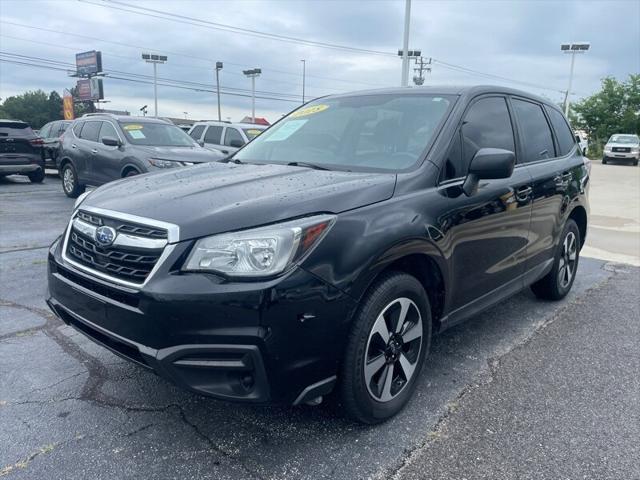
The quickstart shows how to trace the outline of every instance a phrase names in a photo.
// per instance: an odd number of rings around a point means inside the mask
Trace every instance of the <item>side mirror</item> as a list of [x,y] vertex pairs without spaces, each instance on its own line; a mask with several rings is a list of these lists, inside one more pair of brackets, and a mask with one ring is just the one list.
[[112,137],[106,136],[102,138],[102,143],[107,146],[114,146],[118,147],[122,144],[121,143],[119,139]]
[[480,179],[492,179],[509,178],[513,171],[515,164],[515,156],[514,152],[502,149],[490,148],[482,148],[475,154],[470,163],[468,174],[462,187],[465,194],[470,196],[476,193]]
[[235,139],[230,141],[230,146],[234,148],[241,148],[243,145],[244,147],[244,142],[241,140]]

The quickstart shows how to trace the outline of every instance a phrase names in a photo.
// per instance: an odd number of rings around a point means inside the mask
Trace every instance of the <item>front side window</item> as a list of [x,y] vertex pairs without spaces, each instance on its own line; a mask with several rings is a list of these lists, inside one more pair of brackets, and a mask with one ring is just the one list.
[[554,108],[545,107],[549,116],[552,125],[555,132],[559,148],[559,156],[567,155],[573,149],[576,139],[579,143],[581,137],[577,136],[575,138],[567,122],[562,114]]
[[128,141],[134,145],[157,146],[190,147],[197,145],[191,137],[181,129],[173,124],[144,122],[120,122],[121,127]]
[[204,141],[206,143],[221,145],[221,141],[223,126],[209,126],[205,134]]
[[243,138],[239,131],[235,128],[227,127],[226,129],[225,136],[224,145],[229,146],[231,146],[231,142],[236,141],[236,142],[240,142],[240,144],[244,144],[245,143]]
[[205,127],[204,125],[198,125],[193,128],[189,134],[193,139],[198,140],[199,140],[202,135],[203,132]]
[[119,137],[114,126],[109,122],[103,122],[100,132],[99,137],[99,141],[102,142],[102,139],[106,137],[110,137],[112,138],[119,139]]
[[520,128],[523,141],[524,157],[521,163],[528,163],[555,157],[555,153],[552,136],[549,126],[541,106],[538,104],[522,100],[514,99],[513,104]]
[[44,138],[48,138],[50,136],[50,132],[53,124],[51,122],[43,127],[42,127],[39,133],[40,137]]
[[90,121],[85,123],[83,127],[80,134],[80,138],[88,141],[97,142],[102,122],[98,121]]
[[408,168],[417,163],[432,139],[455,97],[444,95],[408,94],[378,94],[322,99],[317,100],[298,109],[258,136],[235,156],[238,160],[261,163],[274,163],[307,162],[330,168],[352,170],[371,170],[395,171]]
[[501,97],[485,97],[475,102],[466,113],[461,129],[462,149],[462,160],[459,166],[453,165],[449,167],[454,173],[454,178],[466,175],[471,160],[480,148],[497,148],[515,152],[515,147],[513,130],[505,98]]

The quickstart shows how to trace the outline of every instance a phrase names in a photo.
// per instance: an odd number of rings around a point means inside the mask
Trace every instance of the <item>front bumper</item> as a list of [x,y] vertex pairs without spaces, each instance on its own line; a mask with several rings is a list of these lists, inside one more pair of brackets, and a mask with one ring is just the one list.
[[230,283],[214,275],[181,273],[174,267],[189,249],[189,242],[179,243],[154,275],[139,289],[123,287],[84,273],[65,262],[61,255],[61,242],[55,241],[49,252],[48,262],[49,306],[65,322],[112,351],[156,373],[183,388],[220,399],[265,404],[295,404],[329,392],[333,385],[346,340],[348,320],[356,306],[352,298],[299,267],[275,280],[246,283]]
[[640,158],[640,153],[626,152],[604,152],[604,158],[609,159],[617,159],[636,160]]

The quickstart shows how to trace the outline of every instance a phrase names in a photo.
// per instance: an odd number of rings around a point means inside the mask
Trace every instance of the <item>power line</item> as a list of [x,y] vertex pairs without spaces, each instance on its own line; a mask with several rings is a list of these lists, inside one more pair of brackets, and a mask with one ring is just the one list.
[[[131,48],[153,52],[160,52],[156,47],[144,46],[134,44],[115,41],[87,35],[24,24],[0,19],[0,23],[29,29],[70,36],[116,45],[127,48]],[[213,59],[189,54],[182,52],[178,52],[162,49],[162,53],[207,62],[213,66],[217,60],[224,61],[224,63],[245,68],[253,65],[236,63],[223,59]],[[307,77],[324,80],[341,82],[351,84],[356,84],[377,87],[385,86],[386,85],[367,82],[315,75],[307,75]],[[263,67],[263,73],[277,73],[285,75],[293,76],[297,78],[300,76],[299,72],[286,71],[267,67]]]
[[[0,62],[6,63],[33,67],[57,71],[68,72],[68,68],[57,66],[50,64],[38,64],[28,60],[22,61],[10,58],[2,58],[0,53]],[[214,88],[210,86],[205,86],[205,84],[201,87],[191,86],[187,86],[177,81],[170,81],[174,83],[163,83],[159,82],[158,85],[200,92],[215,92]],[[152,84],[152,81],[138,78],[128,78],[109,74],[108,78],[118,80],[144,84]],[[260,95],[256,95],[255,98],[269,100],[290,102],[291,103],[300,103],[299,99],[293,99]],[[221,89],[221,94],[247,98],[251,98],[251,94],[229,91],[226,89]]]
[[[261,38],[267,38],[278,41],[346,51],[362,54],[366,54],[391,57],[395,58],[395,54],[390,52],[361,48],[325,42],[311,40],[249,29],[195,18],[177,14],[173,12],[168,12],[130,4],[114,0],[104,1],[100,3],[87,0],[79,0],[80,2],[102,7],[113,9],[160,19],[218,30],[236,33]],[[111,4],[121,5],[119,7]]]

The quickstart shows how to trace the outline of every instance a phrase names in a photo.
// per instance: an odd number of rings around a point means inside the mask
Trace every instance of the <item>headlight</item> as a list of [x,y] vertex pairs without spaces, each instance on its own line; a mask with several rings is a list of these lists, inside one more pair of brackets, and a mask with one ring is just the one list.
[[611,147],[607,145],[605,145],[604,150],[605,152],[609,152],[611,151]]
[[153,158],[149,159],[150,164],[156,167],[161,168],[171,168],[183,166],[183,162],[178,161],[174,160],[169,160]]
[[640,152],[640,148],[638,147],[632,147],[630,151],[632,152],[630,153],[638,153]]
[[197,241],[183,268],[187,271],[205,271],[216,272],[231,277],[264,277],[279,274],[309,253],[333,225],[336,216],[328,215],[320,215],[264,227],[236,232],[221,234],[203,238]]
[[79,196],[77,198],[74,204],[74,210],[78,208],[80,205],[86,198],[91,192],[91,190],[87,191],[86,191]]

